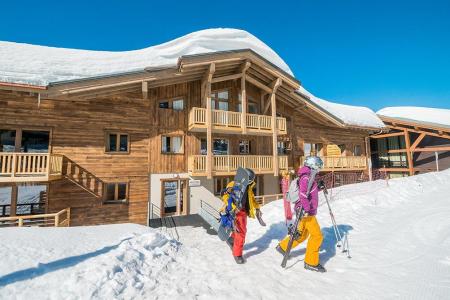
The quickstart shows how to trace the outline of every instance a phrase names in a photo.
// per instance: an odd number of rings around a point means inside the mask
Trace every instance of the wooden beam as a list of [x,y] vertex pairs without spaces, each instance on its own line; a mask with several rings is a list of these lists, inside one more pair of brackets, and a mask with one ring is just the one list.
[[[427,135],[437,137],[446,139],[450,139],[450,134],[445,134],[441,135],[437,133],[421,130],[419,131],[414,129],[391,125],[387,125],[388,128],[393,129],[402,130],[407,130],[407,131],[421,134],[422,133],[426,133]],[[432,128],[431,130],[433,130]]]
[[250,61],[247,60],[241,65],[240,69],[240,73],[244,73],[249,69],[251,65]]
[[10,216],[16,216],[17,205],[18,195],[18,186],[15,184],[13,184],[11,188],[10,212]]
[[373,135],[369,137],[375,139],[383,138],[399,136],[403,136],[404,134],[403,130],[402,132],[397,132],[385,134]]
[[387,153],[406,153],[407,151],[407,149],[390,149],[392,150],[387,150]]
[[247,68],[243,70],[241,80],[241,88],[240,93],[241,91],[241,122],[242,134],[247,134],[247,126],[246,122],[247,110],[247,102],[246,83],[246,74],[245,72],[248,67]]
[[148,99],[148,83],[147,81],[143,81],[142,84],[142,91],[143,99]]
[[211,83],[221,82],[231,80],[238,79],[242,77],[242,73],[238,73],[240,74],[234,74],[225,76],[217,77],[212,79]]
[[65,89],[60,92],[63,94],[68,95],[86,92],[95,91],[101,89],[106,89],[115,87],[119,87],[128,85],[139,84],[143,82],[144,81],[151,81],[157,79],[155,78],[149,78],[151,79],[141,80],[137,80],[127,81],[110,84],[98,85],[85,87],[75,88]]
[[273,136],[272,134],[273,154],[273,161],[274,175],[275,177],[279,175],[278,152],[277,144],[278,140],[277,120],[276,111],[276,92],[279,86],[281,85],[282,81],[280,78],[275,79],[270,85],[272,90],[270,96],[271,109],[272,121],[272,128]]
[[369,137],[365,137],[365,146],[368,170],[369,174],[369,181],[371,181],[373,180],[372,167],[371,152],[370,143],[370,139]]
[[265,106],[263,111],[263,115],[265,115],[268,111],[270,107],[271,101],[268,100]]
[[254,78],[248,75],[246,77],[246,81],[247,81],[263,90],[268,93],[272,93],[272,89]]
[[208,70],[205,75],[204,79],[205,83],[205,98],[207,111],[206,112],[207,136],[207,149],[206,168],[207,178],[212,179],[213,160],[213,156],[212,127],[212,118],[211,95],[211,83],[213,75],[215,71],[215,63],[211,63]]
[[411,146],[410,152],[411,151],[413,152],[416,148],[426,135],[426,133],[421,133],[419,136],[414,142]]
[[409,133],[407,130],[404,130],[405,139],[405,143],[406,145],[408,165],[409,173],[410,176],[414,175],[414,168],[412,155],[411,150],[410,138]]
[[409,172],[409,168],[380,168],[379,170],[382,172]]
[[416,148],[412,151],[415,152],[443,152],[450,151],[450,146],[443,146],[441,147],[432,147],[420,148]]

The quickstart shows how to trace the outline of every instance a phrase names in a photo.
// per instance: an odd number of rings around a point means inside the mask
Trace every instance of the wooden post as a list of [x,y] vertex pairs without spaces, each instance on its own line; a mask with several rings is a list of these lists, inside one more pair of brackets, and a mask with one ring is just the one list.
[[212,180],[213,158],[213,153],[212,130],[212,118],[211,95],[211,83],[212,77],[215,71],[215,64],[211,63],[207,73],[205,74],[205,78],[204,80],[206,85],[205,89],[206,113],[207,137],[207,149],[206,168],[207,178]]
[[439,171],[439,155],[437,151],[435,151],[435,157],[436,167],[436,171],[440,172]]
[[247,61],[242,65],[241,70],[242,75],[241,80],[241,123],[242,133],[245,134],[247,133],[247,124],[246,120],[247,112],[247,106],[248,106],[246,90],[246,72],[249,67],[250,67],[251,63]]
[[366,147],[367,165],[369,174],[369,181],[373,181],[372,167],[371,152],[370,145],[370,141],[369,137],[366,137],[365,140]]
[[410,176],[414,175],[414,168],[412,156],[410,140],[409,133],[407,130],[404,130],[405,143],[406,147],[408,164],[409,174]]
[[272,130],[273,136],[272,134],[273,140],[272,138],[273,148],[273,160],[274,176],[278,176],[279,174],[278,159],[278,153],[277,144],[278,136],[276,120],[277,116],[276,115],[276,92],[278,88],[282,83],[282,79],[278,78],[271,84],[272,91],[270,95],[271,110],[272,120]]
[[147,81],[143,81],[142,84],[142,89],[143,99],[148,99],[148,83]]
[[18,195],[18,187],[15,183],[11,188],[11,193],[10,216],[16,216],[17,203]]

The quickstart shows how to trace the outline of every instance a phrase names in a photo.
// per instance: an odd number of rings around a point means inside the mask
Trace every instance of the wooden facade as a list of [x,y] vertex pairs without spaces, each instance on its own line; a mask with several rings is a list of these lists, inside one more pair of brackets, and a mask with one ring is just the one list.
[[371,144],[372,160],[375,166],[389,173],[393,176],[415,175],[415,174],[442,170],[450,168],[450,128],[443,125],[426,123],[413,120],[409,120],[380,116],[380,117],[390,130],[389,133],[376,134],[371,136]]
[[[348,127],[307,104],[301,96],[295,92],[299,85],[298,81],[275,67],[251,51],[242,51],[181,58],[176,68],[168,68],[123,75],[77,81],[52,85],[43,90],[39,88],[2,85],[0,91],[0,129],[18,130],[25,128],[49,132],[50,136],[47,157],[62,157],[55,177],[49,178],[47,167],[39,163],[46,177],[28,175],[26,180],[47,185],[46,213],[53,213],[71,207],[71,225],[81,225],[128,222],[147,224],[149,203],[163,203],[159,200],[151,200],[151,189],[161,190],[161,186],[151,186],[149,177],[153,174],[184,174],[188,176],[212,179],[216,176],[231,176],[238,165],[247,164],[259,173],[277,177],[280,172],[299,167],[303,156],[312,153],[326,157],[346,157],[340,161],[353,161],[358,163],[329,163],[327,171],[368,171],[366,141],[371,129]],[[17,188],[21,183],[5,167],[0,174],[0,186]],[[0,168],[9,161],[9,152],[0,153]],[[11,215],[15,214],[17,195],[11,195]],[[197,119],[191,117],[196,109],[203,111]],[[215,149],[217,143],[222,143],[219,150]],[[183,190],[184,199],[190,194]],[[220,101],[227,94],[227,101]],[[22,151],[17,147],[15,153]]]

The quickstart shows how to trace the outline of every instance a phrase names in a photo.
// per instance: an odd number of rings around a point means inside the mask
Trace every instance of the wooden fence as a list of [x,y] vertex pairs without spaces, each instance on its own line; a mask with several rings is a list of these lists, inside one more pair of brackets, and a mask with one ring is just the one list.
[[47,214],[29,215],[25,215],[5,217],[0,218],[0,227],[27,227],[34,226],[47,227],[51,226],[58,227],[70,227],[70,207],[60,211],[56,213]]

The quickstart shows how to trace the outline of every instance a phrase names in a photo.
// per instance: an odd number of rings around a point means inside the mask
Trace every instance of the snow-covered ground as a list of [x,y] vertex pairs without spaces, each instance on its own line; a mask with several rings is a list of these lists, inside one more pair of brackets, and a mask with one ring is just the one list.
[[2,239],[0,273],[0,298],[35,299],[47,298],[56,299],[92,298],[97,299],[129,298],[164,299],[274,299],[285,298],[289,299],[309,297],[319,299],[450,299],[450,170],[411,177],[382,181],[347,186],[334,190],[331,202],[340,230],[348,233],[352,259],[336,250],[334,237],[327,209],[322,200],[318,217],[325,238],[321,253],[321,261],[329,271],[325,275],[303,270],[304,244],[294,251],[286,269],[280,268],[281,256],[273,249],[286,232],[281,201],[270,203],[262,208],[267,227],[262,227],[254,220],[249,221],[248,237],[245,249],[246,265],[236,265],[227,246],[215,236],[207,234],[204,228],[179,227],[180,242],[172,241],[166,234],[141,226],[132,224],[69,228],[19,228],[0,229]]

